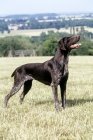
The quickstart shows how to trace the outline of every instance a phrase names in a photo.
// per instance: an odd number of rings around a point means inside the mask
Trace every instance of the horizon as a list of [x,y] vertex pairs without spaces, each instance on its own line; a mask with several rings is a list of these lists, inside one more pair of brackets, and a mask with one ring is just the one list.
[[62,15],[60,14],[64,15],[68,15],[75,14],[73,15],[82,14],[93,14],[93,12],[87,12],[89,11],[85,12],[87,11],[83,12],[84,11],[80,12],[68,12],[70,13],[66,12],[61,12],[59,13],[55,12],[51,13],[53,12],[49,13],[45,12],[47,13],[35,13],[29,14],[31,13],[26,13],[12,14],[3,14],[5,15],[1,14],[0,13],[0,17],[12,16],[19,15],[37,15],[42,14],[40,15],[47,14],[58,14]]

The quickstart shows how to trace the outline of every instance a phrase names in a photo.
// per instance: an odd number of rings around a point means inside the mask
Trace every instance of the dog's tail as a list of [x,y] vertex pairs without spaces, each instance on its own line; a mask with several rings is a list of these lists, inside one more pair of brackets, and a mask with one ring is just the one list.
[[17,69],[15,69],[11,76],[12,78],[14,76]]

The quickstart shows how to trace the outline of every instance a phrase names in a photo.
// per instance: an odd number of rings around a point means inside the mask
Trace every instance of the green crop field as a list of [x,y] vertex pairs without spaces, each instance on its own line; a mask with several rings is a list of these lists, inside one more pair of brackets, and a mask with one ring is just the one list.
[[[22,89],[15,95],[9,100],[7,108],[4,108],[3,105],[4,98],[9,92],[12,86],[13,82],[13,78],[11,78],[11,75],[13,71],[16,67],[26,63],[33,62],[43,62],[46,60],[50,59],[50,57],[29,57],[7,58],[3,58],[5,57],[0,58],[0,140],[93,140],[93,56],[70,56],[69,63],[69,77],[67,85],[67,105],[65,111],[61,108],[59,113],[55,111],[53,94],[52,93],[51,87],[45,85],[37,81],[33,81],[33,85],[32,88],[26,96],[24,101],[22,105],[20,105],[19,101],[19,97],[22,91]],[[60,108],[61,106],[60,89],[58,88],[59,90]]]

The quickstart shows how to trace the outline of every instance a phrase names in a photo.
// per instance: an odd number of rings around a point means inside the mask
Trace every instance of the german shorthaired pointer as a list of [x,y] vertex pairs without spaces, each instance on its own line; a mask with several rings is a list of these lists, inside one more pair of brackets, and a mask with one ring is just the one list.
[[4,106],[6,107],[9,99],[16,93],[18,92],[22,85],[24,85],[24,87],[23,91],[20,96],[20,103],[22,103],[25,96],[28,92],[30,89],[32,85],[32,82],[34,79],[39,81],[43,83],[52,87],[54,97],[55,105],[56,110],[58,111],[60,110],[59,105],[58,95],[58,91],[57,89],[58,85],[60,85],[61,93],[62,103],[62,107],[65,108],[66,104],[66,85],[68,77],[68,66],[69,54],[72,49],[79,48],[81,44],[75,44],[80,40],[80,36],[76,35],[78,36],[65,37],[61,39],[58,43],[58,47],[56,52],[53,58],[43,63],[29,63],[21,66],[15,69],[15,70],[11,76],[12,78],[14,75],[14,84],[10,92],[5,98],[4,102]]

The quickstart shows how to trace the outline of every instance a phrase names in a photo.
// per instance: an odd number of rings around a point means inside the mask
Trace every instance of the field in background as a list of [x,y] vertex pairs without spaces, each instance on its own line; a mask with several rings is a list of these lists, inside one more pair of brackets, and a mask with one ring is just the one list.
[[[66,29],[67,28],[62,28],[59,30],[52,28],[50,29],[41,29],[27,30],[10,30],[12,31],[8,34],[6,31],[2,34],[3,33],[0,33],[0,37],[13,36],[19,35],[24,36],[38,36],[43,32],[45,32],[47,35],[48,31],[53,30],[55,32],[59,31],[60,32],[65,32],[70,33],[70,28]],[[88,31],[93,33],[93,28],[85,27],[84,29]],[[80,28],[79,26],[78,28]]]
[[[69,67],[69,77],[67,87],[67,106],[65,110],[61,109],[62,110],[58,113],[55,111],[52,91],[50,87],[42,84],[37,81],[33,81],[33,85],[32,90],[31,89],[25,98],[25,99],[22,105],[19,104],[19,96],[22,91],[22,89],[14,96],[9,100],[7,108],[3,108],[3,101],[6,94],[8,94],[12,86],[13,82],[13,78],[11,78],[11,74],[16,67],[25,63],[34,62],[43,62],[46,60],[50,59],[50,57],[32,57],[10,58],[0,58],[0,140],[93,140],[93,57],[85,56],[75,56],[77,57],[70,56]],[[61,106],[61,101],[60,94],[59,92],[60,106]]]

